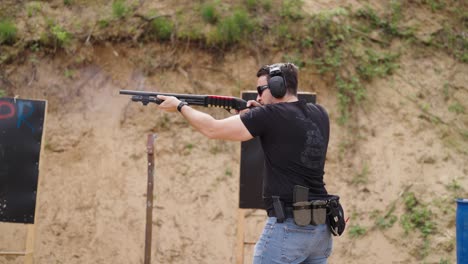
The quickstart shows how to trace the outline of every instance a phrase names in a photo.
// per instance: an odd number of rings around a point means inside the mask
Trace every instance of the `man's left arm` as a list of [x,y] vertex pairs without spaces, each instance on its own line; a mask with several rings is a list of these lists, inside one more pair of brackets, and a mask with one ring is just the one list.
[[[245,141],[253,138],[253,137],[243,123],[239,115],[232,116],[224,119],[218,120],[215,119],[211,116],[203,112],[194,109],[188,106],[181,107],[181,112],[184,118],[198,131],[209,138],[213,139],[217,139],[237,141]],[[181,101],[174,97],[158,95],[158,98],[165,101],[158,106],[162,111],[173,112],[177,111],[177,107]]]

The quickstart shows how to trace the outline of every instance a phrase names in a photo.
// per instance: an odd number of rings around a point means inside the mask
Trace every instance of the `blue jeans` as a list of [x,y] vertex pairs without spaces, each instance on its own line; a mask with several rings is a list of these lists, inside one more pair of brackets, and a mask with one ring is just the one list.
[[292,218],[285,219],[284,223],[276,223],[276,217],[269,217],[264,228],[263,232],[255,246],[253,264],[269,264],[274,263],[281,264],[285,263],[326,264],[327,260],[331,253],[332,247],[332,240],[331,233],[327,224],[320,225],[316,226],[310,225],[303,227],[297,226]]

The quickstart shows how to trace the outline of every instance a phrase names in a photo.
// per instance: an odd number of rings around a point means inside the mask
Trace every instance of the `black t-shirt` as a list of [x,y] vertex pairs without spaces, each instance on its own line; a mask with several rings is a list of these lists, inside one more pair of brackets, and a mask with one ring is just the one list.
[[325,159],[329,140],[329,120],[328,115],[323,107],[300,100],[296,102],[272,104],[254,108],[239,117],[254,138],[259,136],[265,156],[265,175],[263,175],[263,197],[267,211],[273,207],[271,196],[279,196],[287,205],[292,203],[294,185],[300,185],[310,188],[311,195],[322,195],[327,194],[323,180]]

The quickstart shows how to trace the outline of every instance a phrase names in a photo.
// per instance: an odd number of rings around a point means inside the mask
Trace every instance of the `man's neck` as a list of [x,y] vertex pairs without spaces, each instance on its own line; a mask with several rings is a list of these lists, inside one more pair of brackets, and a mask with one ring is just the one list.
[[276,99],[274,103],[293,102],[299,101],[298,100],[297,96],[288,94],[287,93],[284,97],[277,99]]

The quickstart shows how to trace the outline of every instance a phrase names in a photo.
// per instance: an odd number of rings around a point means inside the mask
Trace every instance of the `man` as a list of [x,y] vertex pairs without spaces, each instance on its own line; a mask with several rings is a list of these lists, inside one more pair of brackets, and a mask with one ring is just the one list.
[[[164,101],[159,107],[163,111],[173,112],[179,110],[185,119],[200,132],[209,138],[240,141],[250,140],[254,137],[259,137],[265,154],[265,170],[263,192],[265,207],[269,216],[262,234],[255,247],[254,254],[254,263],[311,263],[318,264],[327,263],[327,259],[331,252],[332,244],[331,233],[326,223],[298,225],[293,217],[292,208],[294,201],[293,189],[298,185],[308,188],[310,197],[322,197],[327,195],[323,180],[325,159],[328,145],[329,131],[329,120],[326,111],[319,105],[308,104],[304,101],[298,100],[297,94],[298,80],[298,69],[294,64],[290,63],[262,66],[257,73],[257,100],[246,103],[251,108],[237,115],[220,120],[216,120],[208,114],[196,110],[188,106],[174,97],[157,96]],[[281,201],[285,216],[284,221],[276,207],[276,201]]]

